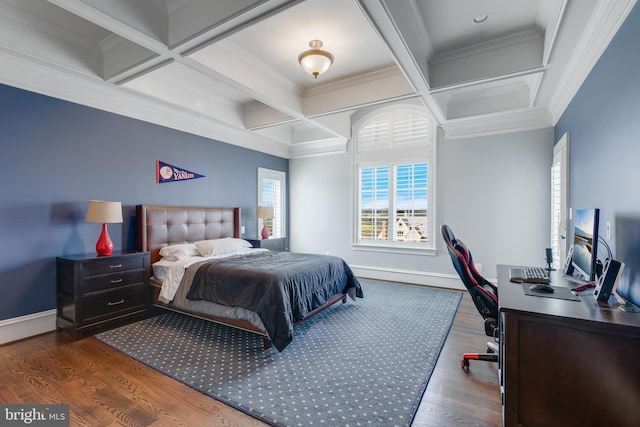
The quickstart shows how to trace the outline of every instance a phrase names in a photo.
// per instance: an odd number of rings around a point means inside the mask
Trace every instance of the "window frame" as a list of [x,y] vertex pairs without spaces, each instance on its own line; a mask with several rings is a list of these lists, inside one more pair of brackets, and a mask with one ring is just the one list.
[[[396,108],[383,108],[368,114],[353,125],[354,143],[353,149],[354,179],[354,203],[352,249],[357,250],[362,250],[401,253],[417,253],[435,255],[437,237],[435,233],[436,213],[435,183],[436,179],[436,130],[435,121],[431,115],[423,109],[412,106]],[[407,242],[394,240],[385,240],[365,239],[361,238],[362,211],[361,206],[361,172],[363,168],[389,166],[390,181],[389,190],[389,208],[390,212],[387,233],[390,235],[396,231],[396,183],[396,167],[401,165],[416,164],[427,163],[427,242]],[[428,120],[428,137],[424,142],[394,145],[393,140],[388,143],[381,142],[376,139],[372,148],[363,150],[358,140],[359,130],[374,121],[378,122],[385,116],[394,118],[393,114],[408,111]]]
[[[286,172],[258,167],[257,176],[257,206],[273,206],[274,208],[274,218],[268,221],[268,225],[270,229],[270,238],[287,238],[286,217]],[[263,180],[271,180],[279,182],[280,198],[279,206],[274,206],[274,200],[268,201],[264,199],[263,188]],[[260,219],[256,218],[258,236],[263,225]]]

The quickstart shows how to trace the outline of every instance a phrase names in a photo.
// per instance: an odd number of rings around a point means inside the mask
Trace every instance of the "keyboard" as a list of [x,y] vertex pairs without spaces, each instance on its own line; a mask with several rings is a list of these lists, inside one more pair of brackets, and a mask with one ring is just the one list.
[[525,267],[521,268],[510,268],[510,281],[520,283],[549,283],[550,279],[547,270],[543,268],[539,267]]

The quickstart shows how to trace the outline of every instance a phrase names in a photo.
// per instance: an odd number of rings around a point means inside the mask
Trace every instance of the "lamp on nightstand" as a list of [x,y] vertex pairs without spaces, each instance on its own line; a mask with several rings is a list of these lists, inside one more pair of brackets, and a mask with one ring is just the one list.
[[107,230],[107,223],[123,223],[121,202],[90,200],[88,206],[86,221],[91,222],[102,223],[102,232],[96,244],[96,251],[99,256],[108,256],[112,255],[114,246]]
[[273,207],[262,206],[258,206],[257,214],[257,218],[261,218],[263,222],[263,227],[261,233],[262,239],[269,239],[269,231],[266,220],[274,217],[274,211]]

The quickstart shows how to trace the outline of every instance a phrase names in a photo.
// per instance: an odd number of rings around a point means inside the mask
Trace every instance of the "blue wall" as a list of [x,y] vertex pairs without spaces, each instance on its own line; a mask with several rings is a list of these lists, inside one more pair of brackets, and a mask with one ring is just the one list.
[[636,304],[640,303],[640,193],[638,186],[640,182],[640,51],[640,3],[637,3],[561,118],[555,129],[556,142],[566,131],[570,136],[570,204],[574,209],[596,207],[601,208],[600,231],[602,237],[607,220],[613,225],[613,240],[607,241],[614,253],[614,258],[626,263],[626,287],[634,281],[639,281],[636,287],[638,294]]
[[[0,265],[0,320],[43,311],[55,308],[55,256],[95,252],[95,243],[100,233],[100,225],[84,221],[88,199],[122,201],[124,223],[108,225],[116,249],[135,249],[135,229],[134,206],[138,204],[237,206],[242,207],[242,224],[246,226],[245,238],[256,237],[257,167],[263,167],[288,172],[288,160],[216,141],[6,86],[0,85],[0,168],[2,180],[2,204],[0,208],[0,231],[3,247]],[[155,182],[155,165],[156,159],[206,176],[196,180],[159,184]]]

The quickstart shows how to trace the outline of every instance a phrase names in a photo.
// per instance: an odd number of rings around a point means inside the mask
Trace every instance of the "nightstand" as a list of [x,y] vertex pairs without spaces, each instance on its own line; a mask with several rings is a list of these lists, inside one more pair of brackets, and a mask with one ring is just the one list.
[[74,339],[79,339],[90,333],[116,326],[146,317],[150,304],[151,289],[149,284],[150,270],[149,252],[124,253],[116,252],[111,256],[99,257],[94,254],[56,257],[57,275],[57,329],[70,331]]
[[286,238],[270,238],[268,239],[245,239],[250,243],[251,243],[254,248],[265,248],[270,250],[279,251],[288,251],[287,242]]

